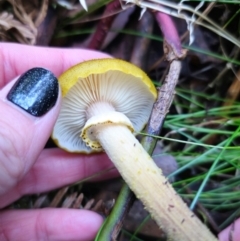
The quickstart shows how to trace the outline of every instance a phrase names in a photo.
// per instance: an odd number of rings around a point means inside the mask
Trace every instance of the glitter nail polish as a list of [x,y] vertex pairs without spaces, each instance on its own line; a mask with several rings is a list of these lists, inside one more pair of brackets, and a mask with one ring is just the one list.
[[21,75],[8,94],[7,99],[11,102],[24,110],[30,114],[34,116],[39,117],[47,113],[55,104],[57,100],[58,96],[59,89],[58,82],[57,78],[53,74],[53,73],[46,69],[42,68],[34,68],[29,70],[22,75]]

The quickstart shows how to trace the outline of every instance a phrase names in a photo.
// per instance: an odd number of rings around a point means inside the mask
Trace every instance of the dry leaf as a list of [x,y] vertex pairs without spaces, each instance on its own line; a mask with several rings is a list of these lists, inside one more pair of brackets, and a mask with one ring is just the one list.
[[1,40],[8,41],[13,41],[32,45],[36,43],[36,40],[38,31],[37,27],[42,23],[46,16],[49,4],[49,0],[44,0],[40,1],[36,0],[31,1],[23,0],[17,0],[19,1],[11,0],[7,0],[11,5],[12,8],[9,8],[9,12],[4,12],[0,13],[0,36]]
[[[13,15],[9,13],[5,12],[1,13],[0,14],[0,36],[2,40],[8,41],[12,40],[12,38],[18,39],[21,43],[33,44],[35,40],[35,33],[32,32],[32,29],[30,29],[19,21],[15,19]],[[11,31],[13,30],[18,30],[16,31]]]

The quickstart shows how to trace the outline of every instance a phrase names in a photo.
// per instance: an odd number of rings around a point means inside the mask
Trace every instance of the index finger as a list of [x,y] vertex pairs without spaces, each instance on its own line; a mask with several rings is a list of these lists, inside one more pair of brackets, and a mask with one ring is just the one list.
[[0,66],[0,88],[1,88],[17,76],[34,67],[42,67],[50,70],[57,76],[58,76],[67,69],[72,66],[80,62],[92,59],[104,58],[111,57],[108,55],[100,52],[89,50],[82,49],[64,48],[60,48],[40,47],[23,45],[19,44],[5,43],[0,43],[0,63],[2,63]]

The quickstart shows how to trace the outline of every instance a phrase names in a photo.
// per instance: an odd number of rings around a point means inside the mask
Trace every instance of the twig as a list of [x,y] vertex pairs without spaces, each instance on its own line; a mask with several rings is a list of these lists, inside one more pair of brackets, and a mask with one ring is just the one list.
[[152,136],[148,136],[147,135],[143,137],[142,144],[146,150],[150,153],[152,153],[155,147],[157,140],[157,139],[153,137],[159,135],[160,132],[164,122],[165,117],[168,112],[174,97],[176,84],[177,84],[178,77],[180,73],[181,65],[180,61],[176,60],[174,60],[170,65],[169,72],[162,87],[158,89],[158,98],[155,103],[153,107],[153,111],[146,129],[146,132]]
[[69,188],[70,187],[63,187],[65,188],[61,188],[57,193],[50,204],[49,207],[57,207],[61,201],[63,197],[67,192]]

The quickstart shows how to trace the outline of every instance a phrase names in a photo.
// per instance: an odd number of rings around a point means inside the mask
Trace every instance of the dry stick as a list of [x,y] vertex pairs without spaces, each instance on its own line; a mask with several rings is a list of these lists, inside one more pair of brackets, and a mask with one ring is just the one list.
[[34,203],[33,207],[34,209],[38,209],[42,207],[44,203],[47,199],[47,195],[46,194],[42,194],[44,195],[39,196],[35,202]]
[[64,187],[60,189],[54,197],[52,201],[49,206],[50,207],[57,207],[60,203],[63,197],[67,192],[69,188],[70,187]]
[[64,199],[62,204],[61,207],[62,208],[71,208],[77,197],[77,192],[75,192],[69,195]]
[[82,204],[84,197],[83,193],[80,193],[74,203],[73,206],[74,209],[78,209],[82,208]]
[[158,97],[153,107],[153,110],[148,124],[146,130],[147,133],[151,135],[147,135],[143,137],[142,144],[147,151],[151,153],[152,153],[154,149],[157,142],[157,139],[153,137],[159,135],[165,119],[165,117],[168,112],[174,97],[176,84],[177,84],[178,78],[180,73],[181,65],[180,61],[174,60],[170,65],[169,71],[161,88],[158,88]]

